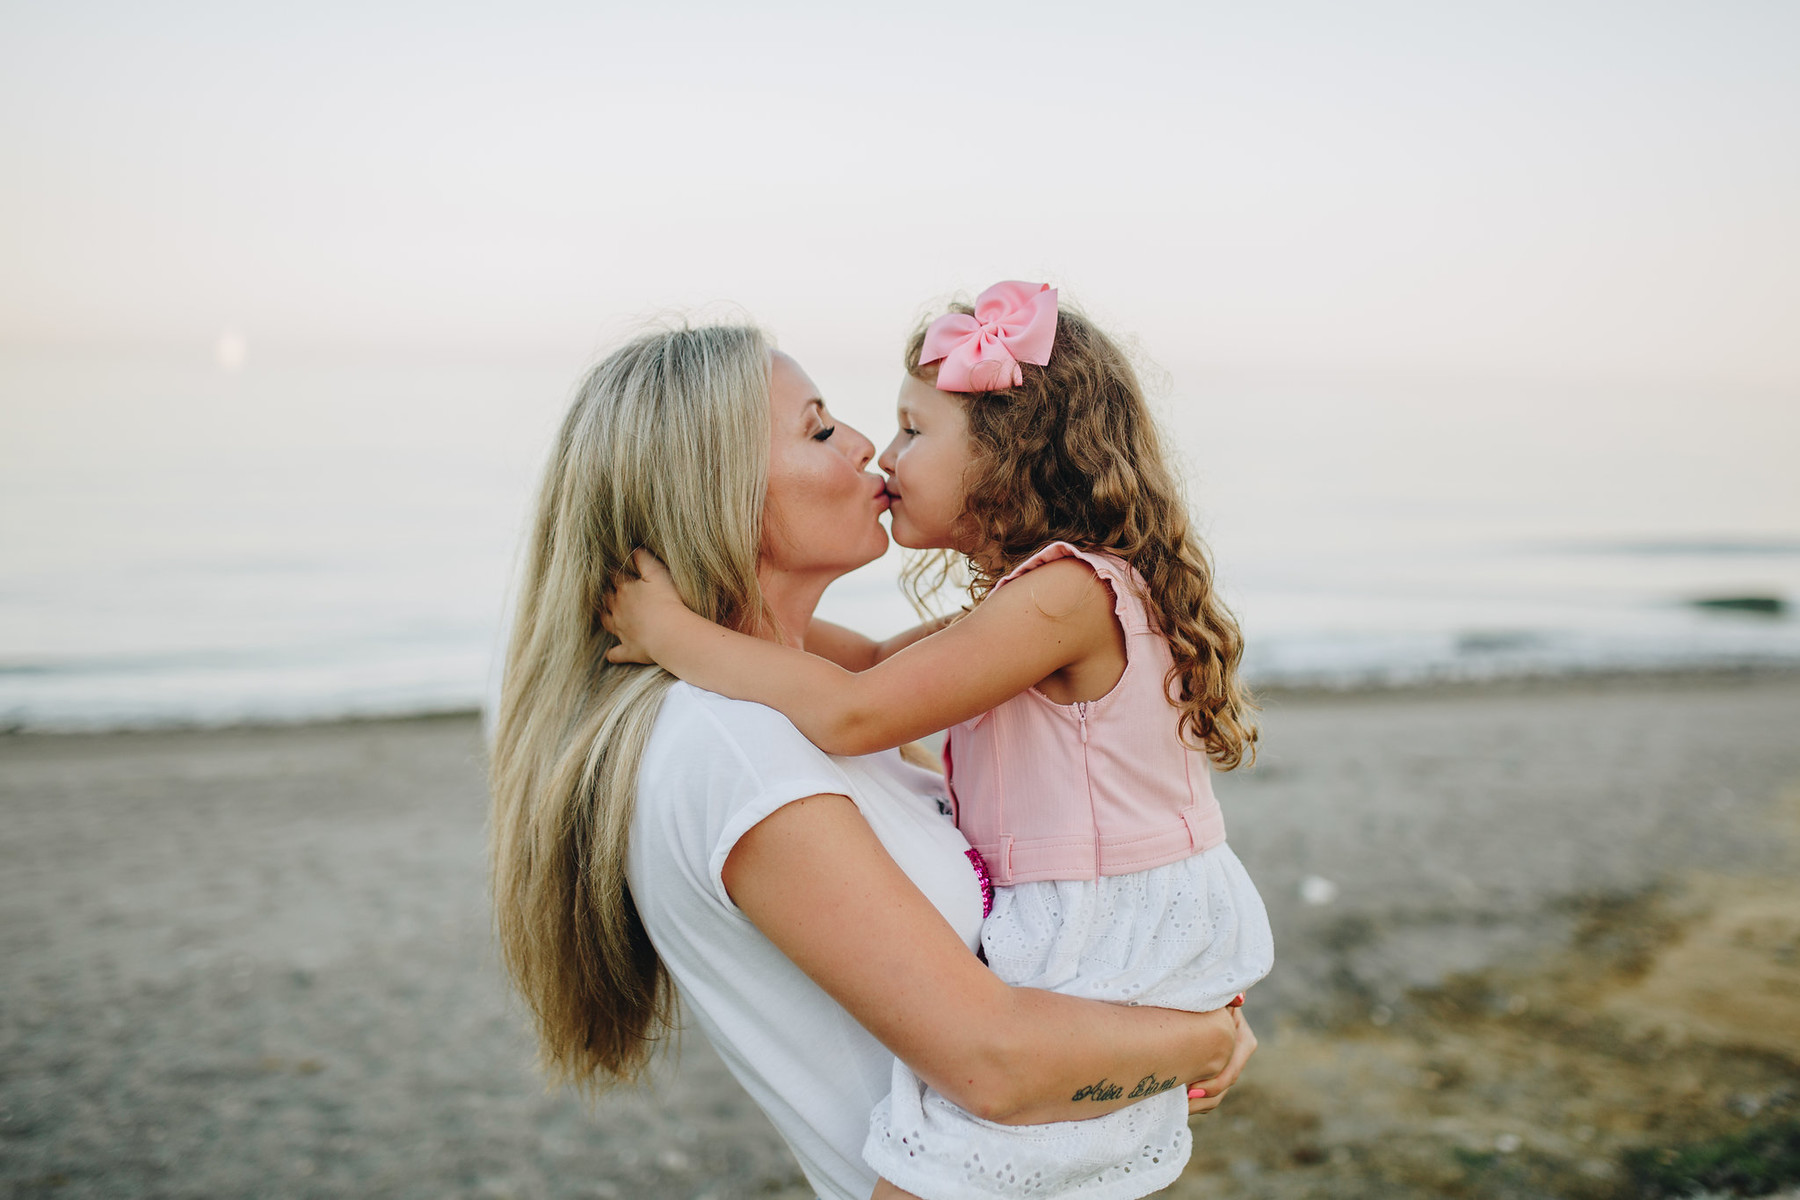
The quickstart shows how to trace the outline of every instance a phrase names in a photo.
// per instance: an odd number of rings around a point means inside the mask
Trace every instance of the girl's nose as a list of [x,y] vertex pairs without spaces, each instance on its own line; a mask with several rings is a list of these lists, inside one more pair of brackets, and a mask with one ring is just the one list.
[[896,434],[881,454],[877,464],[882,471],[891,476],[896,468],[900,435]]

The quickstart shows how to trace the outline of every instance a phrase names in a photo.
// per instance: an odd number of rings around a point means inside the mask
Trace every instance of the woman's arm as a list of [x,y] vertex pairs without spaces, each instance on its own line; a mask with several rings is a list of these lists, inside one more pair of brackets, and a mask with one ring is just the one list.
[[961,614],[957,613],[923,622],[890,638],[878,641],[833,623],[816,619],[811,622],[804,640],[806,651],[853,672],[864,671],[889,657],[898,650],[942,629]]
[[973,1115],[1008,1124],[1032,1124],[1102,1115],[1154,1093],[1236,1072],[1241,1019],[1234,1009],[1200,1015],[1150,1007],[1126,1007],[1005,985],[977,959],[889,856],[852,802],[842,795],[820,795],[786,804],[743,835],[729,854],[722,875],[732,899],[768,938],[924,1081]]
[[859,755],[896,746],[978,716],[1066,666],[1114,647],[1115,625],[1108,589],[1085,565],[1073,560],[1050,562],[986,598],[974,611],[857,674],[802,651],[728,630],[689,611],[680,601],[660,563],[640,550],[635,561],[642,578],[618,582],[602,620],[621,642],[606,654],[614,662],[654,661],[685,681],[732,698],[762,703],[785,714],[807,739],[830,754]]

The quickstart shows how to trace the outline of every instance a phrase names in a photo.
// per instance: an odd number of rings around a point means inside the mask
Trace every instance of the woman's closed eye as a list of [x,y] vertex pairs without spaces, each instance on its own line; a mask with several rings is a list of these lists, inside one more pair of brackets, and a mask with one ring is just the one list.
[[836,431],[837,426],[831,426],[822,429],[812,435],[812,440],[819,442],[826,442]]

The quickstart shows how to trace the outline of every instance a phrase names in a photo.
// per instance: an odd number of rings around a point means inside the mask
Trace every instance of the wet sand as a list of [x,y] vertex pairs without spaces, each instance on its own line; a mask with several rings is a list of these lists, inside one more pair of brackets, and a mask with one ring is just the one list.
[[[1197,1154],[1174,1196],[1624,1196],[1637,1189],[1623,1163],[1633,1149],[1664,1150],[1800,1113],[1800,677],[1774,674],[1271,698],[1262,765],[1219,781],[1235,845],[1267,897],[1278,938],[1278,969],[1250,998],[1264,1045],[1249,1079],[1218,1114],[1196,1123]],[[656,1089],[607,1095],[592,1108],[542,1088],[518,1006],[506,996],[489,933],[482,855],[485,802],[476,722],[460,718],[264,730],[0,738],[0,1194],[25,1196],[796,1197],[809,1194],[775,1135],[695,1034]]]

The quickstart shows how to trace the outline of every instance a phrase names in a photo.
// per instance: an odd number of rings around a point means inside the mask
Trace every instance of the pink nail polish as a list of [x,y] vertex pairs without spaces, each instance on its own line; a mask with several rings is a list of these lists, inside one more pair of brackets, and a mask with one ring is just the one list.
[[1208,1093],[1204,1088],[1194,1087],[1189,1089],[1188,1095],[1190,1099],[1194,1099],[1205,1098]]

